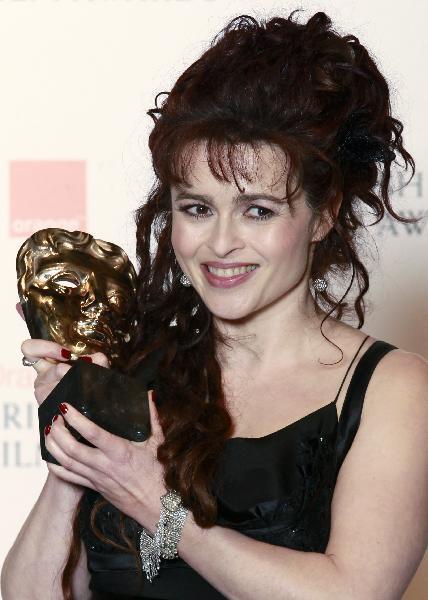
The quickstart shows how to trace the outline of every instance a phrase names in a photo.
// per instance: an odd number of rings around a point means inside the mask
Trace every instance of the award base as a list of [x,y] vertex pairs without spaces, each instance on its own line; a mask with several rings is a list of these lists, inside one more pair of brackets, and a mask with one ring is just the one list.
[[[77,360],[38,408],[41,456],[43,460],[56,464],[61,464],[46,450],[44,431],[46,425],[51,424],[54,414],[61,414],[59,407],[60,403],[65,402],[71,405],[92,421],[104,429],[118,436],[134,441],[141,442],[146,440],[150,435],[150,419],[146,381],[138,377],[132,377],[111,369],[106,368],[80,360]],[[84,438],[74,429],[66,423],[66,426],[77,440],[90,446],[95,447]]]

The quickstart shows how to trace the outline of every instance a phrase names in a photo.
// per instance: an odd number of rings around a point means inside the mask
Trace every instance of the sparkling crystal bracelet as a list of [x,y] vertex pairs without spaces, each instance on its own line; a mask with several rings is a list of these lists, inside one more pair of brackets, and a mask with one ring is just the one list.
[[161,557],[167,559],[172,559],[178,556],[177,548],[181,533],[188,511],[182,506],[179,494],[174,490],[170,490],[160,498],[161,502],[161,508],[159,520],[154,536],[152,537],[143,529],[140,536],[140,553],[143,569],[146,574],[147,578],[150,582],[159,573],[160,561]]

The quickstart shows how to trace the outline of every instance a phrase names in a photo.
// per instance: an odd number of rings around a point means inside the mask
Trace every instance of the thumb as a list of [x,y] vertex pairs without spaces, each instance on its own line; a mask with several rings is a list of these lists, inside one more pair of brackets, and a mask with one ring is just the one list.
[[157,408],[155,402],[156,398],[155,397],[156,392],[153,390],[149,390],[148,395],[148,400],[150,417],[151,431],[154,438],[160,443],[162,443],[164,439],[163,431],[160,423]]

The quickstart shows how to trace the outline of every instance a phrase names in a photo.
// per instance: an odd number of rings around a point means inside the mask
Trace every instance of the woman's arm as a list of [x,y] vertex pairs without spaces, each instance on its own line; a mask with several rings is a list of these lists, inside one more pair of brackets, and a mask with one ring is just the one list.
[[196,525],[189,511],[178,547],[179,555],[204,578],[230,600],[288,600],[400,600],[424,555],[428,537],[428,362],[416,355],[397,350],[387,355],[377,367],[366,394],[364,414],[353,443],[340,470],[333,498],[331,535],[325,554],[292,550],[259,542],[231,529],[216,526],[205,530]]
[[[61,575],[68,554],[71,537],[71,527],[73,512],[83,492],[83,488],[59,479],[53,473],[49,473],[40,495],[20,531],[4,562],[1,575],[1,591],[3,600],[62,600],[63,596],[61,589]],[[89,575],[87,571],[84,545],[78,566],[73,576],[73,586],[75,597],[81,600],[89,600]]]
[[[40,495],[20,531],[3,564],[1,576],[1,589],[3,600],[64,600],[61,588],[61,576],[68,555],[72,534],[72,519],[75,508],[84,490],[82,486],[61,479],[50,471]],[[68,359],[60,345],[52,341],[32,339],[24,341],[21,348],[25,357],[39,361],[34,365],[37,375],[34,383],[35,395],[38,405],[42,403],[71,366],[63,363]],[[83,543],[79,562],[72,579],[72,588],[78,600],[86,600],[90,598],[90,593],[88,588],[89,580],[86,564],[86,552]],[[91,356],[94,363],[107,367],[109,362],[103,354],[96,353]]]
[[329,556],[323,554],[298,551],[257,541],[231,529],[215,526],[207,530],[196,525],[190,512],[184,525],[178,548],[180,557],[226,597],[230,600],[259,600],[263,598],[271,600],[284,600],[289,599],[304,600],[349,600],[353,598],[345,580]]

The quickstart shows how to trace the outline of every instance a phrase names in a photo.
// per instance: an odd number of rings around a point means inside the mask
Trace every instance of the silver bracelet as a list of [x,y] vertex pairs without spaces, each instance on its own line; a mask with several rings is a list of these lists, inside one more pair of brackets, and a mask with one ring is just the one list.
[[159,521],[153,538],[143,529],[140,536],[140,554],[142,561],[142,567],[146,574],[147,578],[150,582],[159,572],[161,557],[167,559],[172,559],[178,556],[177,548],[181,533],[188,511],[182,506],[179,494],[174,490],[170,490],[160,498],[161,502],[161,507]]
[[158,574],[160,563],[160,555],[161,553],[159,540],[156,531],[153,539],[143,528],[140,537],[140,555],[142,563],[142,568],[146,575],[147,579],[151,582],[153,578]]
[[166,559],[172,559],[178,556],[177,548],[181,533],[188,511],[182,505],[180,496],[175,490],[169,491],[160,498],[161,502],[161,506],[160,517],[157,531],[159,535],[161,550],[161,556]]

